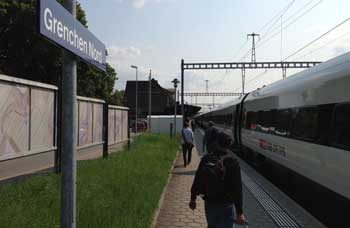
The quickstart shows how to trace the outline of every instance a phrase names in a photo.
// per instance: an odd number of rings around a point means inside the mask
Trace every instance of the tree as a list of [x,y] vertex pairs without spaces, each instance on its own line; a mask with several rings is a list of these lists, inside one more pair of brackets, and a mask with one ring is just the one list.
[[123,106],[123,99],[125,91],[123,90],[117,91],[119,90],[115,90],[111,97],[110,98],[108,102],[110,103],[108,104],[111,104],[116,105]]
[[84,63],[78,64],[78,86],[77,91],[78,95],[83,96],[92,97],[106,100],[108,102],[110,98],[113,94],[113,90],[115,81],[117,79],[115,70],[108,63],[106,67],[106,72],[103,72],[94,67],[90,66],[91,65]]
[[[62,51],[58,47],[42,37],[37,31],[36,0],[0,0],[0,72],[8,75],[27,79],[52,84],[59,85],[58,80],[62,73]],[[82,61],[78,61],[78,95],[85,96],[96,97],[102,99],[108,99],[113,93],[113,87],[116,79],[117,79],[115,70],[108,64],[106,73]],[[77,19],[87,28],[86,15],[79,2],[77,5]],[[63,3],[63,0],[58,1]]]
[[36,9],[35,7],[36,1],[32,0],[13,0],[15,1],[2,0],[0,6],[0,68],[3,73],[13,76],[54,84],[56,84],[57,78],[60,72],[61,64],[61,52],[57,47],[40,37],[36,30]]

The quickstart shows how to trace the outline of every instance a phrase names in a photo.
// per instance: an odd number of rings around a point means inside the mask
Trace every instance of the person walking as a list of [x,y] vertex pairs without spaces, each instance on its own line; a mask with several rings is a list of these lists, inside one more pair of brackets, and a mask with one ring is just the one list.
[[203,155],[205,152],[205,148],[206,148],[208,153],[212,153],[213,150],[216,146],[216,141],[217,135],[219,132],[219,130],[215,127],[213,122],[209,120],[208,127],[205,131],[205,133],[203,139],[203,145],[202,149]]
[[194,136],[192,131],[190,127],[189,126],[189,122],[186,121],[184,124],[184,127],[181,132],[181,141],[183,153],[184,166],[186,167],[189,163],[190,165],[192,154],[192,149],[194,146]]
[[238,161],[233,157],[232,153],[229,149],[232,142],[231,136],[224,132],[218,132],[218,147],[213,150],[211,154],[206,154],[202,159],[197,170],[191,190],[191,198],[189,206],[192,210],[196,210],[196,199],[199,194],[205,200],[205,214],[208,226],[208,228],[234,228],[235,224],[243,225],[247,224],[243,212],[242,185],[240,167]]
[[192,131],[195,132],[196,126],[195,120],[192,120],[191,123]]

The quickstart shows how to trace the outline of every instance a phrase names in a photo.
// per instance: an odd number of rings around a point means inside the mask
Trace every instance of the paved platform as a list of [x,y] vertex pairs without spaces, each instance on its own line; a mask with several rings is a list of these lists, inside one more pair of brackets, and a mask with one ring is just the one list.
[[[240,162],[242,171],[243,189],[243,201],[244,213],[249,223],[249,228],[326,228],[307,212],[258,173],[243,161],[238,158]],[[202,155],[202,144],[201,146],[203,132],[200,128],[195,131],[196,147],[193,151],[193,156],[191,164],[187,167],[183,167],[182,153],[179,153],[171,178],[166,191],[156,224],[156,228],[201,227],[206,227],[204,211],[204,204],[202,199],[197,198],[197,209],[193,211],[187,207],[190,199],[190,190],[195,173]]]

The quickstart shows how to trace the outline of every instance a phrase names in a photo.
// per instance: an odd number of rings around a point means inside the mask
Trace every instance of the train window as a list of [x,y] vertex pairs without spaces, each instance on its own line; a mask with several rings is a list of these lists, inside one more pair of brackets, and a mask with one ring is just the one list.
[[256,112],[246,112],[246,116],[245,127],[246,129],[255,130],[256,130],[256,128],[258,120],[258,113]]
[[350,104],[340,104],[335,107],[333,125],[333,144],[342,148],[345,149],[349,150],[350,148]]
[[227,125],[232,125],[232,114],[227,114],[225,120],[226,120],[225,123]]
[[335,105],[333,104],[327,104],[325,105],[319,105],[318,108],[319,112],[318,119],[318,128],[319,126],[318,133],[318,143],[324,145],[329,145],[330,141],[330,133],[331,123],[333,111]]
[[259,111],[259,130],[264,132],[268,132],[271,125],[271,111]]
[[264,111],[252,112],[248,112],[246,113],[246,117],[245,128],[247,129],[260,131],[265,132],[271,132],[271,129],[275,129],[273,127],[274,124],[275,114],[277,111],[278,110],[273,110],[269,111]]
[[318,109],[315,107],[309,107],[305,108],[302,108],[298,110],[296,117],[293,123],[293,128],[292,135],[293,137],[305,140],[312,141],[316,139],[318,122]]
[[287,136],[289,135],[291,119],[292,119],[292,113],[290,109],[285,109],[287,110],[276,110],[273,114],[272,116],[273,120],[273,125],[272,123],[273,128],[274,129],[272,129],[275,134],[283,136]]

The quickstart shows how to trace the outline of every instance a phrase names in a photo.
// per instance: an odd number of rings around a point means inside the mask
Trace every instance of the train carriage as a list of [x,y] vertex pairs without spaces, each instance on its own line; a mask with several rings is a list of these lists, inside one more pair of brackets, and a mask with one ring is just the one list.
[[[231,104],[213,112],[205,113],[206,121],[211,120],[232,127],[234,140],[242,146],[251,150],[327,188],[345,197],[350,199],[350,145],[350,52],[311,68],[252,92],[245,97],[236,100]],[[222,119],[228,110],[232,115],[231,125]]]

